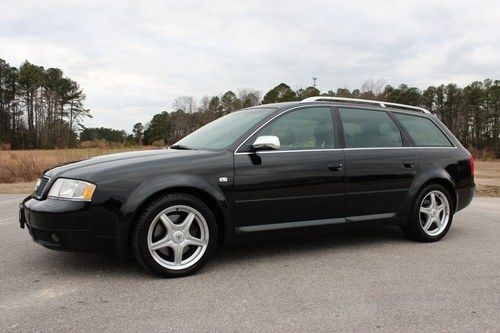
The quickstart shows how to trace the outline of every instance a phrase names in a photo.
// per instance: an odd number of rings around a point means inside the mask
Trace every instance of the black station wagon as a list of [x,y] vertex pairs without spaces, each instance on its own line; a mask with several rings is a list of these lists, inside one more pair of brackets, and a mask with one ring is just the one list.
[[425,242],[437,241],[445,235],[451,226],[453,214],[471,203],[475,190],[473,158],[443,124],[426,110],[421,108],[385,102],[318,96],[297,102],[262,105],[232,113],[212,122],[189,135],[167,149],[116,154],[98,157],[59,166],[45,172],[38,182],[35,191],[20,204],[20,222],[22,229],[26,224],[34,241],[50,249],[76,251],[131,251],[142,266],[163,276],[180,276],[193,273],[204,265],[218,244],[255,239],[264,237],[367,225],[399,225],[410,238]]

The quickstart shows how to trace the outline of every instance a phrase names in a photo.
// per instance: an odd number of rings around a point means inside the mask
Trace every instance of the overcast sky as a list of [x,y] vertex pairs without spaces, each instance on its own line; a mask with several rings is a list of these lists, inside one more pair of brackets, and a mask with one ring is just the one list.
[[26,60],[45,67],[58,67],[81,85],[87,96],[86,106],[91,108],[94,118],[84,122],[88,126],[103,126],[130,131],[135,122],[148,122],[155,113],[170,109],[176,96],[189,95],[199,98],[245,87],[266,91],[281,82],[288,83],[294,89],[310,85],[313,77],[318,77],[318,88],[324,91],[341,87],[355,89],[369,78],[383,78],[390,84],[406,83],[423,88],[431,84],[456,82],[462,85],[485,78],[500,79],[500,1],[268,1],[67,1],[0,1],[0,57],[16,67]]

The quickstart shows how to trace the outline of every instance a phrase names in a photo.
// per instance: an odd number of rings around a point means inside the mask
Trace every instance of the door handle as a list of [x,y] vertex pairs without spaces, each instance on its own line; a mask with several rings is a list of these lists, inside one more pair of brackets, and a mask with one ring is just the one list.
[[402,163],[404,167],[409,168],[413,168],[416,163],[416,161],[412,161],[412,160],[410,161],[403,161]]
[[342,170],[343,164],[341,163],[328,163],[327,166],[330,171],[337,172]]

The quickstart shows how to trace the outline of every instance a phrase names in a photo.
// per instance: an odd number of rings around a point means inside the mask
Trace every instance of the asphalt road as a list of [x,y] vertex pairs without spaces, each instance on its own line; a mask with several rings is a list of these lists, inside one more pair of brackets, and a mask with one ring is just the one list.
[[458,214],[448,235],[440,242],[429,244],[410,242],[396,227],[366,231],[344,232],[328,235],[221,247],[209,265],[195,276],[178,279],[160,279],[145,272],[130,259],[117,259],[110,256],[53,252],[33,243],[26,230],[19,229],[17,221],[17,204],[22,196],[2,195],[0,202],[0,331],[194,331],[198,332],[231,331],[377,331],[460,331],[467,332],[500,331],[500,199],[476,198],[470,207]]

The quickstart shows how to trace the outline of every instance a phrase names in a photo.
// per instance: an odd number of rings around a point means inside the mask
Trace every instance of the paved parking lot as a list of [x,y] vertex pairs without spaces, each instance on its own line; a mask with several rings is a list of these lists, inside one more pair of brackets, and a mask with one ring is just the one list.
[[117,259],[111,256],[53,252],[33,243],[26,230],[18,229],[17,204],[23,196],[1,195],[0,203],[0,331],[198,331],[413,331],[462,331],[467,332],[500,331],[500,199],[476,198],[471,206],[457,215],[452,229],[440,243],[422,244],[406,240],[398,228],[336,233],[330,235],[220,247],[215,259],[196,276],[178,279],[160,279],[143,271],[130,259]]

